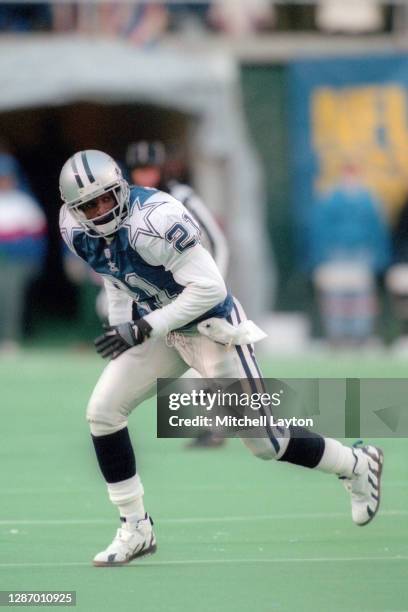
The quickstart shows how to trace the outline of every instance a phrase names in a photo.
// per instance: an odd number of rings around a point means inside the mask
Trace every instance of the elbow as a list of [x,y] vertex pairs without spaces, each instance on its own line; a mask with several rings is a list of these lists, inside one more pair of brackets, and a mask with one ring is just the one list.
[[211,308],[219,304],[225,300],[228,294],[228,292],[224,282],[220,282],[218,283],[205,281],[200,283],[200,291],[207,304],[211,303]]
[[223,302],[227,297],[228,293],[227,289],[224,283],[220,286],[217,288],[217,300],[216,304]]

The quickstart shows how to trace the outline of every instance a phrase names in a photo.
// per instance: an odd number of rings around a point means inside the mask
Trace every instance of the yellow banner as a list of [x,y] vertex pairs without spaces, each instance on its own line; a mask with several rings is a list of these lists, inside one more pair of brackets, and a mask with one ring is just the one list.
[[382,201],[390,217],[394,218],[408,194],[408,151],[407,92],[403,86],[396,84],[370,86],[357,86],[341,88],[325,87],[316,88],[312,93],[311,104],[311,118],[312,142],[319,161],[318,172],[315,178],[315,188],[320,192],[329,189],[337,182],[345,163],[352,163],[358,165],[363,181]]

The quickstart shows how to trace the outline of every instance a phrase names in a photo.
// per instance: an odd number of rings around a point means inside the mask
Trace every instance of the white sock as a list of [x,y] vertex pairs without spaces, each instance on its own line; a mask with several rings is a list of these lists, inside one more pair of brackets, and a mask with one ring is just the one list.
[[140,520],[145,518],[146,514],[143,501],[143,497],[138,497],[128,504],[119,505],[118,507],[120,515],[122,518],[126,519],[126,523],[136,524]]
[[345,446],[335,439],[325,438],[325,447],[323,455],[316,469],[329,473],[348,478],[353,478],[356,474],[355,470],[357,463],[357,458],[352,448]]
[[145,510],[143,500],[144,491],[142,483],[138,474],[129,479],[115,483],[107,483],[107,486],[110,499],[118,508],[121,517],[126,519],[125,525],[133,525],[140,520],[145,518]]
[[144,508],[142,499],[141,501],[141,505],[135,513],[130,513],[131,508],[127,507],[123,507],[119,510],[122,523],[122,527],[123,527],[129,530],[134,530],[140,520],[146,519],[146,514]]

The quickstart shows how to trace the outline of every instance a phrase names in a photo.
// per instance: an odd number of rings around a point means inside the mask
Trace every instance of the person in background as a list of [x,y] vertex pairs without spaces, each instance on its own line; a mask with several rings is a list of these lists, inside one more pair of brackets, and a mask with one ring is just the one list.
[[167,153],[163,143],[156,141],[138,141],[128,145],[126,152],[125,162],[132,184],[149,187],[165,191],[180,201],[199,224],[201,232],[201,244],[209,250],[224,278],[227,271],[229,252],[227,241],[217,222],[209,209],[189,185],[181,183],[173,178],[166,177],[166,169],[168,161]]
[[169,16],[169,26],[171,31],[175,31],[179,33],[192,33],[196,34],[205,33],[210,29],[208,21],[209,13],[212,2],[196,2],[193,3],[189,2],[179,2],[167,3],[166,9],[167,8]]
[[83,34],[94,34],[125,39],[135,46],[149,48],[159,43],[168,26],[168,12],[165,5],[157,2],[142,1],[134,2],[112,2],[53,3],[53,22],[54,30],[58,32],[77,31]]
[[321,316],[325,333],[330,343],[335,346],[360,346],[372,338],[377,311],[376,278],[385,272],[391,260],[391,246],[389,229],[384,217],[380,203],[364,184],[361,174],[361,169],[356,162],[346,160],[342,166],[340,180],[331,191],[321,198],[314,206],[311,216],[309,250],[310,261],[314,283],[318,293]]
[[384,10],[380,3],[373,2],[370,0],[353,0],[345,11],[345,6],[343,0],[321,0],[317,3],[316,10],[316,24],[318,28],[324,32],[332,33],[359,34],[384,31],[385,27]]
[[[209,210],[190,186],[166,177],[166,165],[168,158],[164,144],[158,141],[137,141],[127,146],[125,161],[132,184],[154,188],[168,193],[182,203],[199,225],[201,233],[201,244],[211,253],[224,279],[227,271],[229,252],[226,239],[217,222]],[[212,430],[207,430],[199,435],[188,446],[192,448],[206,448],[219,447],[225,443],[225,438],[218,437]],[[201,376],[192,369],[187,376],[191,378],[197,378]]]
[[18,347],[22,337],[23,319],[26,291],[30,283],[41,270],[46,250],[46,237],[47,227],[45,215],[33,197],[18,187],[17,168],[16,160],[10,154],[0,153],[0,317],[0,353],[14,353]]
[[241,36],[250,35],[271,28],[275,21],[274,7],[269,0],[251,0],[251,3],[244,0],[225,0],[222,2],[214,2],[211,7],[208,19],[215,29],[228,35],[237,36]]

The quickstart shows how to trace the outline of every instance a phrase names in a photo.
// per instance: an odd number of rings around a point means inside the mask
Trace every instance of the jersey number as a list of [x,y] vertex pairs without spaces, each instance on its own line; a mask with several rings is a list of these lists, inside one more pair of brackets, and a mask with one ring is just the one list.
[[[179,222],[177,222],[166,232],[165,237],[168,242],[173,244],[174,247],[178,252],[183,253],[187,249],[192,247],[199,242],[199,237],[191,235],[187,228]],[[192,219],[187,215],[183,213],[183,217],[187,223],[190,223],[197,232],[199,229]]]

